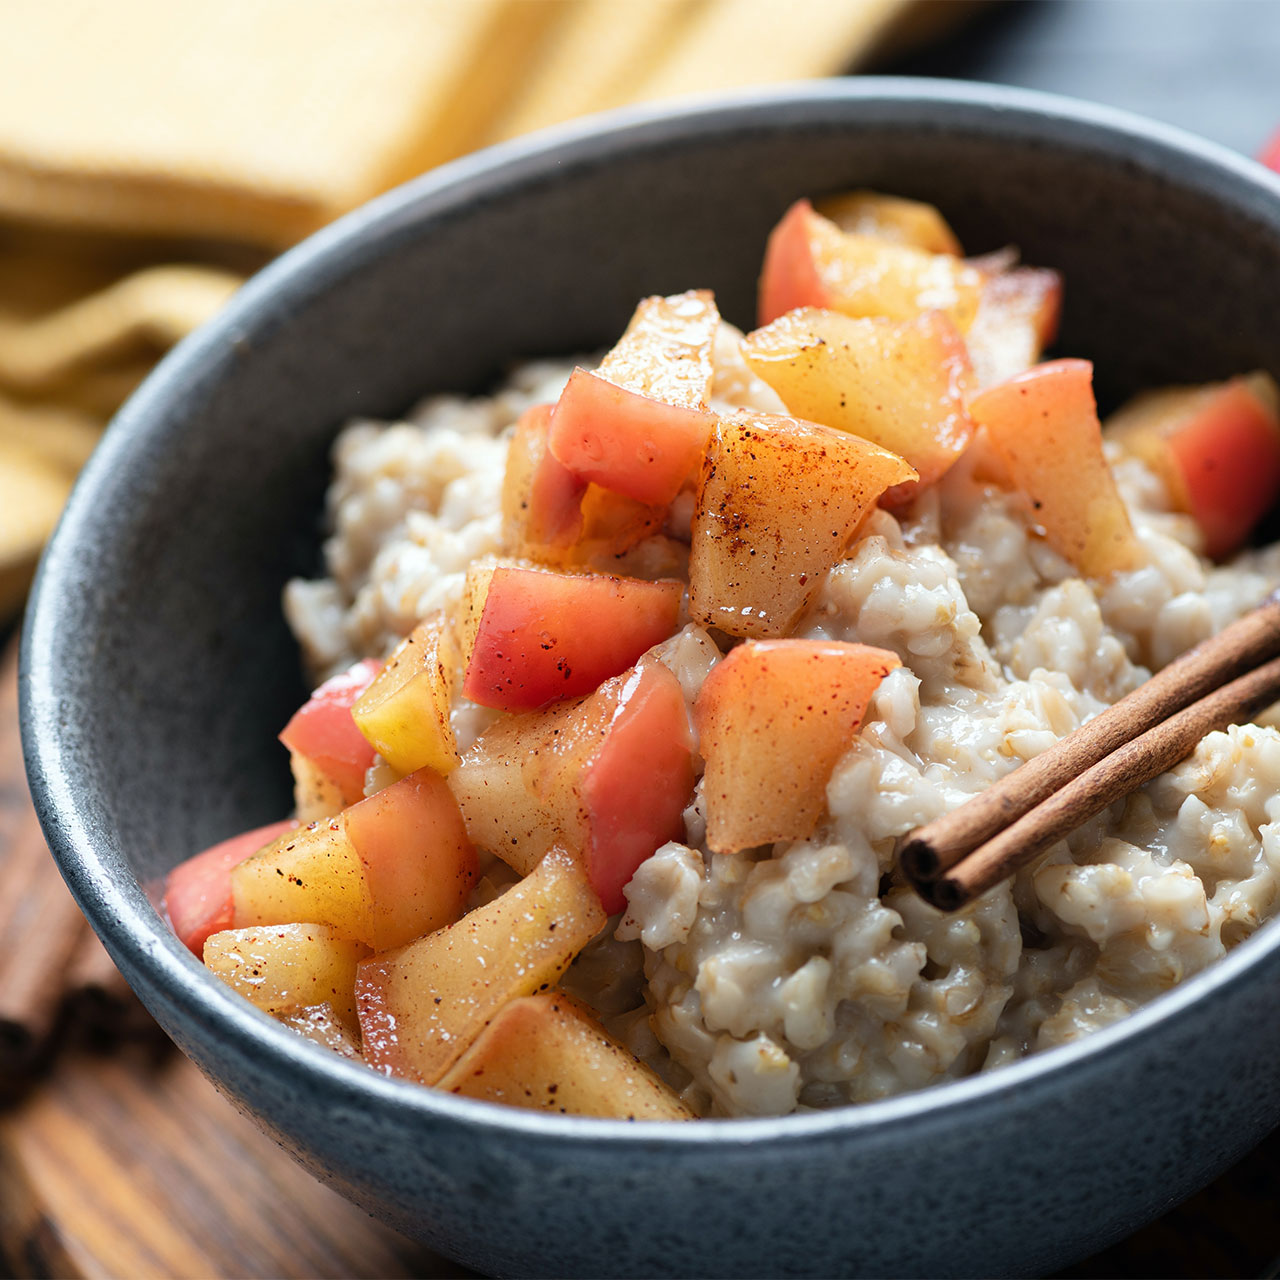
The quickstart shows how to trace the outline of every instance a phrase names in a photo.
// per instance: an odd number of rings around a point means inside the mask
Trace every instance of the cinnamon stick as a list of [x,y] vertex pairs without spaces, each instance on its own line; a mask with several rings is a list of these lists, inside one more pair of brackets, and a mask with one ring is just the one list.
[[[1280,698],[1280,657],[1245,673],[1118,747],[1000,832],[929,879],[907,875],[918,892],[941,910],[956,910],[986,891],[1118,799],[1135,790],[1188,756],[1205,735],[1233,724],[1246,723]],[[927,838],[928,828],[920,828],[912,838]],[[1070,743],[1074,733],[1058,745]]]
[[906,878],[917,886],[944,875],[963,858],[1114,751],[1197,700],[1280,653],[1280,593],[1272,592],[1261,604],[1216,635],[1183,654],[1134,691],[952,813],[907,834],[899,844],[898,859]]
[[159,1031],[149,1014],[128,985],[98,937],[86,922],[80,939],[64,978],[63,1004],[71,1033],[91,1040],[99,1046],[112,1045]]

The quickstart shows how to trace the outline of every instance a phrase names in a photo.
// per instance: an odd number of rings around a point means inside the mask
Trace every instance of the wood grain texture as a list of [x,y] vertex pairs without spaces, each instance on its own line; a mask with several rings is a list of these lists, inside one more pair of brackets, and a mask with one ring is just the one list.
[[191,1064],[174,1051],[151,1054],[135,1046],[108,1058],[78,1052],[65,1058],[35,1096],[0,1120],[0,1265],[15,1275],[160,1280],[164,1277],[461,1277],[471,1273],[371,1221],[363,1212],[310,1177],[214,1090]]

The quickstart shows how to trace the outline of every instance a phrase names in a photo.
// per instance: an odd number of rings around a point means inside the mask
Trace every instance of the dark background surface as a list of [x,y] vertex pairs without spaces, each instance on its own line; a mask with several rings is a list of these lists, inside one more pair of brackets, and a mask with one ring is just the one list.
[[980,12],[957,34],[930,49],[877,68],[888,72],[983,80],[1060,93],[1128,109],[1186,129],[1254,156],[1280,124],[1280,0],[1011,0]]
[[[1280,127],[1280,0],[1011,0],[980,12],[955,35],[933,48],[874,68],[889,73],[989,81],[1059,93],[1130,110],[1185,129],[1254,157]],[[1153,1225],[1063,1274],[1075,1277],[1274,1276],[1280,1273],[1280,1134],[1274,1134],[1228,1174]]]

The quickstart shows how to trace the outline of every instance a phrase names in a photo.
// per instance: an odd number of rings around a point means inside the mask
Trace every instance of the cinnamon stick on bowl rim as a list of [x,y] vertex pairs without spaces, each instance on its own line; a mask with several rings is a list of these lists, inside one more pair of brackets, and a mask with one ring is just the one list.
[[920,895],[941,910],[957,910],[1007,877],[1103,809],[1187,757],[1206,734],[1234,723],[1245,723],[1280,698],[1280,590],[1221,632],[1191,649],[1119,701],[958,809],[908,833],[899,843],[897,857],[904,876]]

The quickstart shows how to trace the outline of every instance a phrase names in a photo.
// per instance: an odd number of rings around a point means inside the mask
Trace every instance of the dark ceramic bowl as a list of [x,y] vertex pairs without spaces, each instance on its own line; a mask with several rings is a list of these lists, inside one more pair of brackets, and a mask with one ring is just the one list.
[[350,414],[393,415],[429,389],[484,389],[512,357],[588,350],[612,339],[641,295],[713,286],[729,318],[748,324],[765,233],[796,196],[865,185],[937,202],[972,252],[1017,242],[1028,261],[1062,268],[1069,290],[1060,350],[1097,359],[1104,401],[1148,383],[1210,379],[1261,366],[1280,376],[1280,180],[1220,149],[1117,113],[1021,92],[927,82],[860,80],[806,86],[692,107],[628,113],[481,154],[406,185],[310,240],[259,276],[218,319],[172,354],[121,414],[83,476],[43,564],[25,637],[24,724],[31,782],[49,840],[78,899],[144,1002],[200,1068],[315,1173],[391,1224],[484,1271],[527,1274],[923,1274],[1045,1271],[1108,1244],[1210,1180],[1280,1120],[1280,927],[1272,923],[1222,961],[1120,1025],[998,1072],[899,1099],[825,1114],[664,1127],[559,1118],[476,1104],[383,1078],[320,1050],[262,1016],[205,972],[165,928],[145,889],[181,858],[226,835],[279,816],[289,804],[286,768],[273,735],[305,691],[278,599],[288,576],[315,569],[329,441]]

